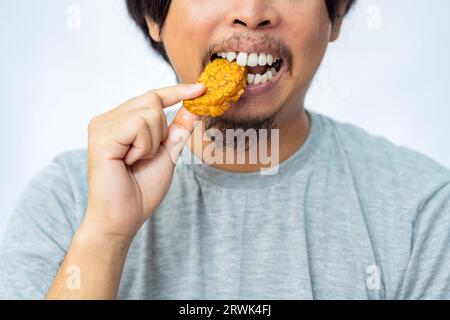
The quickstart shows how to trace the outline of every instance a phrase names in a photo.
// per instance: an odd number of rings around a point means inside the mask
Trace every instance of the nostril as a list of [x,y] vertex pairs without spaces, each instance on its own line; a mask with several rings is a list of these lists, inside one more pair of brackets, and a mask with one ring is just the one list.
[[[235,19],[233,23],[236,25],[248,26],[248,24],[241,20],[237,19]],[[257,24],[258,27],[263,27],[271,24],[272,23],[268,20],[265,20]]]
[[240,25],[247,26],[247,24],[242,21],[238,19],[235,19],[234,22],[234,24],[239,24]]

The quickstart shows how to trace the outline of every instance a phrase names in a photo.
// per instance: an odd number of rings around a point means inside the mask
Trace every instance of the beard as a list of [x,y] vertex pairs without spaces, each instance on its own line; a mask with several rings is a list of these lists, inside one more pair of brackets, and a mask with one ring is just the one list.
[[[232,114],[226,112],[220,116],[216,117],[206,116],[203,118],[205,126],[205,130],[214,129],[221,131],[224,135],[227,129],[235,130],[240,129],[246,131],[250,129],[258,130],[263,129],[269,130],[274,129],[280,112],[282,108],[278,108],[273,112],[257,116],[248,115],[239,117]],[[233,108],[233,105],[238,105],[243,106],[246,102],[246,97],[242,97],[238,102],[232,103],[231,108]]]
[[[215,146],[224,148],[231,147],[235,149],[243,144],[245,144],[244,150],[248,150],[252,146],[260,142],[260,134],[252,135],[253,139],[249,137],[248,132],[253,131],[260,132],[260,130],[266,130],[267,134],[264,138],[266,142],[270,137],[272,129],[275,129],[279,112],[279,110],[270,114],[262,115],[255,117],[249,116],[245,118],[238,118],[224,114],[218,117],[211,117],[209,116],[204,118],[205,129],[207,136],[217,145]],[[226,139],[216,140],[214,134],[209,134],[209,132],[214,132],[219,131],[225,138],[230,130],[234,132],[233,141]]]

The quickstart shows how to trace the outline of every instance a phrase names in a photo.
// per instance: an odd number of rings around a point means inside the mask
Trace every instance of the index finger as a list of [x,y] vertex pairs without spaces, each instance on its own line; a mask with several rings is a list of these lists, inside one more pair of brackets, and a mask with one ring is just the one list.
[[203,94],[206,88],[204,84],[200,83],[195,84],[182,84],[174,86],[157,89],[150,91],[155,94],[159,97],[162,107],[165,108],[172,106],[180,102],[180,101],[197,98]]

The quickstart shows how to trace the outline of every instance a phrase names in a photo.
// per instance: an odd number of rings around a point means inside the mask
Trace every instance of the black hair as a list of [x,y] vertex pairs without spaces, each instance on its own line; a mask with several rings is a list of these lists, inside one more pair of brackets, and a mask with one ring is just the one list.
[[[161,28],[163,25],[167,16],[171,4],[171,0],[126,0],[127,7],[129,14],[141,30],[145,35],[153,49],[157,51],[169,64],[170,62],[162,42],[156,42],[149,36],[149,32],[145,17],[147,16],[151,19]],[[338,8],[340,1],[347,1],[347,6],[344,15],[349,11],[356,1],[357,0],[325,0],[331,22],[336,20],[334,19],[340,18],[339,13],[339,8]]]

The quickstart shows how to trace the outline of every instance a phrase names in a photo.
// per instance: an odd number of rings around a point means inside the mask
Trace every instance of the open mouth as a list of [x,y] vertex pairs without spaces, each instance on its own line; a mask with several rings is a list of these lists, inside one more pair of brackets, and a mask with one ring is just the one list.
[[236,61],[238,65],[246,67],[248,72],[247,81],[248,85],[260,85],[272,81],[283,66],[283,59],[266,53],[254,53],[236,52],[233,51],[229,52],[219,52],[212,54],[211,61],[218,58],[224,58],[231,62]]

